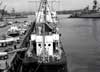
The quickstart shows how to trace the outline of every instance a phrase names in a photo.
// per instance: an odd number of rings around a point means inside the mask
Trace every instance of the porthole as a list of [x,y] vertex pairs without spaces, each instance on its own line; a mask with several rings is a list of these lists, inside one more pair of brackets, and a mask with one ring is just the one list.
[[38,44],[38,46],[41,46],[41,44]]
[[51,44],[48,44],[48,46],[51,46]]
[[46,46],[46,44],[43,45]]

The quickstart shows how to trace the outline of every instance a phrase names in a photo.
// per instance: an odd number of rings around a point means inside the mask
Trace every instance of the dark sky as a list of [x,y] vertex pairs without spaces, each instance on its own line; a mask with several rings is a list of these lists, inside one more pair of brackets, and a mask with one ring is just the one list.
[[[15,8],[16,11],[25,11],[23,10],[28,11],[32,11],[37,9],[35,8],[37,8],[39,3],[33,2],[31,3],[27,1],[38,1],[36,0],[0,0],[4,2],[1,8],[5,5],[7,4],[7,8],[6,9],[10,11],[12,8]],[[93,4],[93,0],[59,0],[60,2],[61,3],[57,2],[53,4],[57,4],[55,5],[59,8],[55,8],[59,10],[60,9],[61,10],[65,10],[76,9],[80,9],[86,7],[88,5],[92,6]],[[100,0],[97,1],[100,3]],[[99,5],[99,4],[98,3],[98,5]]]

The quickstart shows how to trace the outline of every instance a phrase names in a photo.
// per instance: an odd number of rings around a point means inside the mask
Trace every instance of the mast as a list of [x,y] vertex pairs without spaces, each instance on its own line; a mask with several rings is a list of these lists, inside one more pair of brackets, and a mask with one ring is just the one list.
[[96,10],[97,6],[97,0],[94,0],[93,2],[94,6],[93,4],[93,10]]
[[[42,51],[41,52],[42,52],[42,57],[44,62],[45,61],[45,57],[48,57],[48,53],[47,53],[48,52],[47,49],[45,47],[46,47],[46,43],[45,42],[47,41],[45,39],[46,39],[46,32],[48,32],[48,31],[46,31],[47,29],[46,28],[48,26],[48,28],[52,29],[53,30],[54,27],[53,27],[53,22],[54,20],[53,20],[53,14],[52,11],[50,10],[49,4],[48,4],[48,0],[41,0],[40,5],[39,5],[39,9],[36,17],[36,22],[37,22],[37,24],[39,24],[41,26],[42,29],[40,30],[42,32],[39,34],[40,35],[42,36]],[[52,25],[49,24],[49,23],[52,23]],[[38,25],[37,25],[38,26]],[[51,28],[52,27],[52,28]],[[38,28],[39,29],[39,28]],[[49,29],[48,30],[49,30]]]
[[43,14],[44,14],[44,18],[43,29],[43,60],[45,60],[45,51],[46,53],[45,46],[45,25],[47,22],[46,16],[47,12],[46,14],[47,10],[47,6],[46,8],[47,4],[47,0],[43,0],[44,9]]

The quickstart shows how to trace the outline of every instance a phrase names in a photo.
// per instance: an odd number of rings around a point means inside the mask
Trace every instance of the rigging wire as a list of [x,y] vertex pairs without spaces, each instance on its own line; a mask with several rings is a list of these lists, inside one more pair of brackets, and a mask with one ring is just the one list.
[[37,71],[42,63],[42,61],[37,67],[35,71],[33,72],[37,72]]

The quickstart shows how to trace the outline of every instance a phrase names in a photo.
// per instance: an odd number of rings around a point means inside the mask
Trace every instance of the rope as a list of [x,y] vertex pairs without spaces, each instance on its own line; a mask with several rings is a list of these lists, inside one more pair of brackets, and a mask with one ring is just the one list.
[[37,67],[35,71],[33,72],[37,72],[37,71],[42,63],[42,61]]

